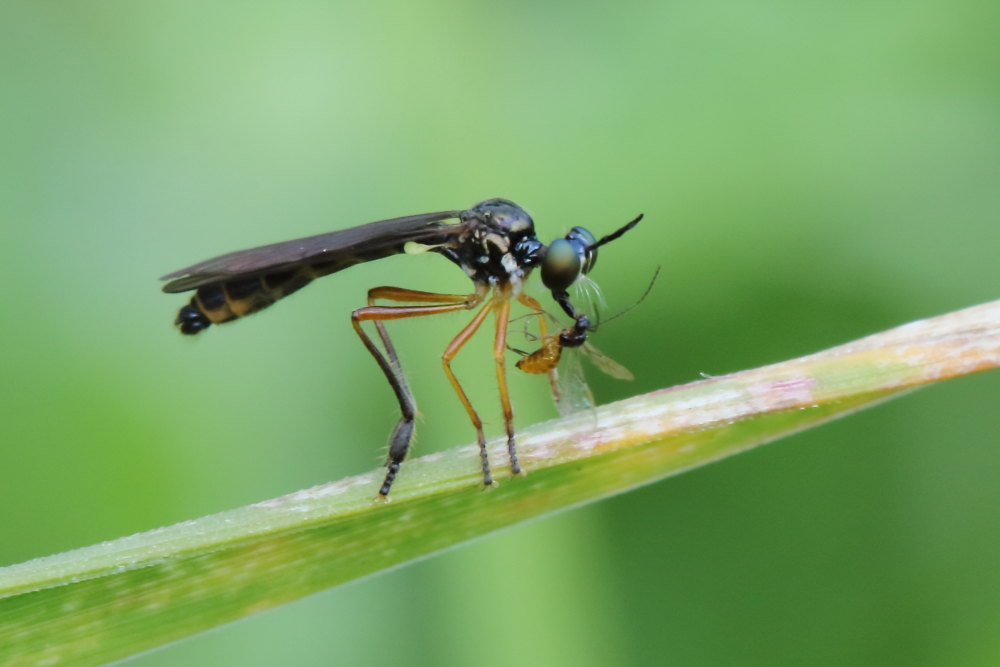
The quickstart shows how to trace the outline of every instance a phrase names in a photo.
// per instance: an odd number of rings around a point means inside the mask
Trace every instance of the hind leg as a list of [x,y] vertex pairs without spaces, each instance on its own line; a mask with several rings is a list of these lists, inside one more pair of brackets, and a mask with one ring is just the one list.
[[[413,437],[416,403],[399,363],[398,356],[384,326],[385,321],[453,312],[473,308],[483,300],[482,294],[462,295],[436,294],[392,287],[380,287],[369,290],[369,306],[357,310],[352,313],[352,325],[362,342],[375,359],[388,381],[399,403],[401,416],[392,434],[386,463],[387,473],[378,493],[380,498],[386,498],[408,452]],[[385,351],[381,350],[364,330],[361,323],[373,321]],[[373,303],[378,299],[424,303],[428,305],[400,306],[378,306]]]

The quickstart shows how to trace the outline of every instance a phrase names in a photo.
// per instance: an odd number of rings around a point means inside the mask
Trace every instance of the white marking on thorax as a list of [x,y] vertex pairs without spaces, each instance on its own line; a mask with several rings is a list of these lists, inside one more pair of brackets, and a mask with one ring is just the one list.
[[507,239],[503,236],[493,233],[489,233],[483,237],[483,241],[482,244],[485,250],[490,243],[495,246],[503,253],[507,253],[509,249],[509,244]]
[[519,280],[523,275],[523,271],[511,253],[505,253],[500,260],[502,266],[512,280],[517,279]]
[[521,293],[523,286],[522,280],[524,273],[511,253],[506,253],[501,258],[501,264],[508,275],[508,282],[511,298],[515,298]]

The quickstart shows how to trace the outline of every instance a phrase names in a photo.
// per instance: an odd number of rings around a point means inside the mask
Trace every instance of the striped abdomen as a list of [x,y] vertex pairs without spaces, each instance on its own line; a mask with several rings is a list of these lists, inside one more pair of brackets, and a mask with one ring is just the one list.
[[174,322],[183,334],[192,335],[200,332],[212,324],[221,324],[260,311],[282,298],[302,288],[319,275],[310,266],[266,274],[260,276],[204,285],[198,288],[188,304],[181,308]]

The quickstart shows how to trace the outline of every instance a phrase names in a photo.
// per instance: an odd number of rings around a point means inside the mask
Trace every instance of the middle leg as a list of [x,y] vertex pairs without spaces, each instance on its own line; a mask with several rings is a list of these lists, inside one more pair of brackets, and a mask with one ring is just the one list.
[[451,342],[442,355],[444,371],[465,409],[476,430],[478,446],[480,451],[483,480],[484,485],[489,487],[494,485],[491,473],[482,422],[480,418],[451,368],[451,363],[460,350],[479,328],[489,313],[496,308],[496,302],[492,300],[481,309],[472,320]]
[[507,438],[510,466],[512,475],[517,475],[522,472],[517,458],[513,422],[513,412],[510,400],[505,370],[506,339],[510,312],[510,302],[507,298],[494,307],[496,326],[493,355]]
[[[544,342],[548,335],[548,330],[546,318],[549,316],[537,300],[527,294],[521,293],[517,298],[520,303],[530,309],[533,315],[537,316],[538,320],[540,340]],[[547,374],[551,394],[556,399],[557,403],[560,395],[560,391],[558,385],[558,371],[553,367]]]

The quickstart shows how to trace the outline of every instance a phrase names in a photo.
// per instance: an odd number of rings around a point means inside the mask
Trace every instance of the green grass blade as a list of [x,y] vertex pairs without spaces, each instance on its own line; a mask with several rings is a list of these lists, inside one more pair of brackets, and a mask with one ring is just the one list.
[[[0,665],[95,665],[132,655],[371,573],[396,566],[506,526],[628,490],[837,418],[924,384],[995,367],[1000,363],[1000,301],[907,325],[807,357],[647,394],[522,431],[520,438],[521,459],[530,476],[512,481],[500,474],[501,488],[485,491],[479,488],[478,456],[467,446],[407,462],[390,504],[373,503],[380,471],[309,489],[239,509],[0,569]],[[490,451],[500,473],[505,456],[502,442]]]

